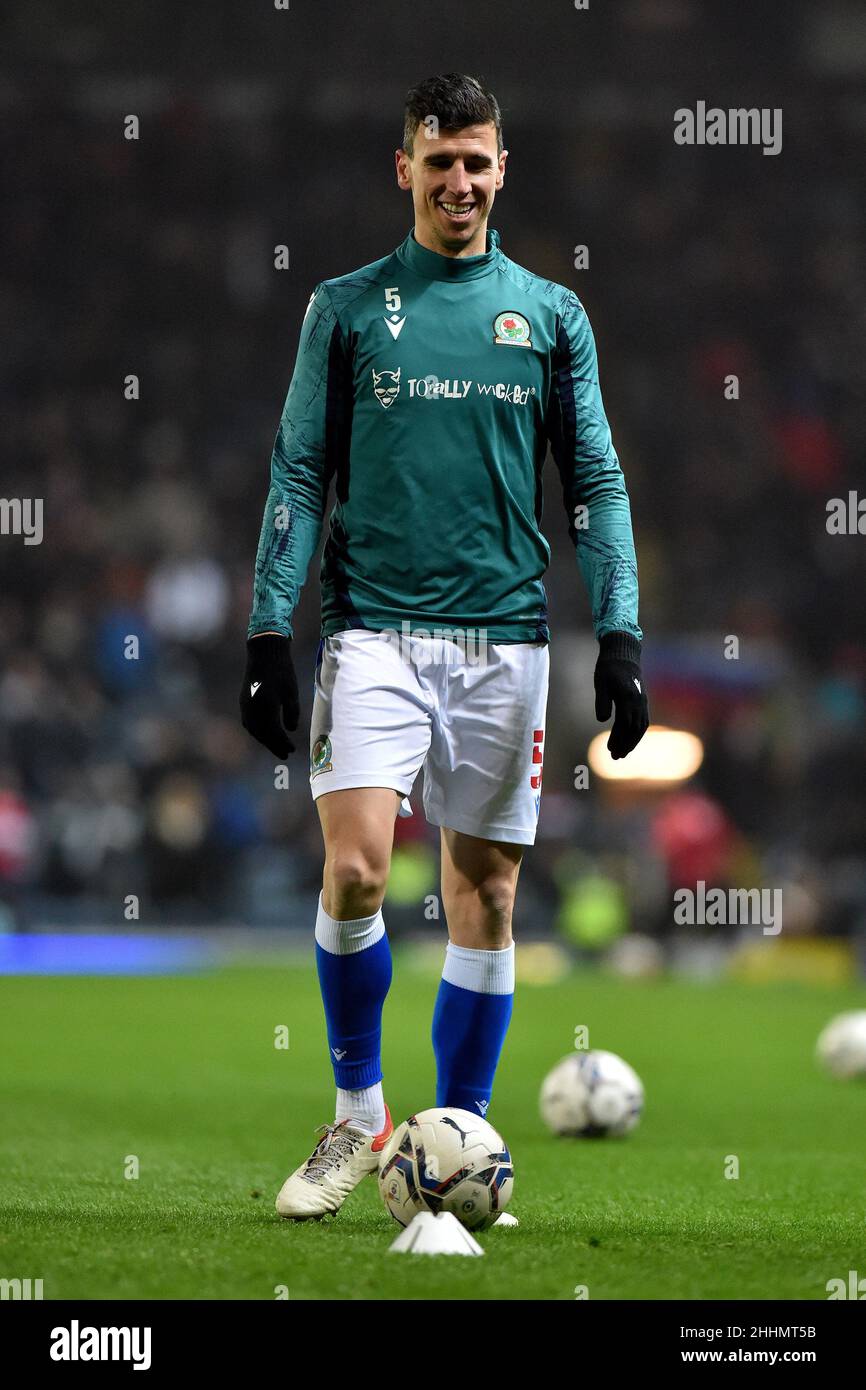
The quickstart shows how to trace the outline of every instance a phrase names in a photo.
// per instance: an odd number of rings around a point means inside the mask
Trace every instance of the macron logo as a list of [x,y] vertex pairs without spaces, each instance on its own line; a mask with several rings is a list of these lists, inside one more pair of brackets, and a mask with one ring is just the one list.
[[251,684],[250,691],[251,697],[254,696],[258,689],[260,688],[261,682],[256,682]]
[[485,1116],[489,1105],[489,1100],[479,1100],[475,1102],[482,1116]]
[[346,1049],[332,1048],[332,1052],[336,1060],[339,1061],[343,1059],[346,1054]]
[[637,678],[633,678],[635,684],[639,693],[642,693],[642,690],[640,682]]

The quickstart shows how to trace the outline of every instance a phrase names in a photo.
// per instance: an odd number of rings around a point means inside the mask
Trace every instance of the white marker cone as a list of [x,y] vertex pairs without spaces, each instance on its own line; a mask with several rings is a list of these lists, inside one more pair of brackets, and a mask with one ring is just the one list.
[[452,1214],[443,1212],[435,1216],[430,1212],[419,1212],[397,1237],[389,1248],[390,1252],[418,1254],[444,1254],[470,1256],[481,1256],[485,1252],[472,1235]]

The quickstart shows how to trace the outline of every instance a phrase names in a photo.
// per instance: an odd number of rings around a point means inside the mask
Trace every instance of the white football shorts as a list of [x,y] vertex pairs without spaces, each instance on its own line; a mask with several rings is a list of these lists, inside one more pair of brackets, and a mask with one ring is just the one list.
[[550,651],[546,643],[491,643],[477,647],[440,636],[423,636],[353,629],[322,639],[317,657],[310,739],[310,781],[313,798],[340,788],[391,787],[404,798],[400,814],[411,815],[407,798],[423,766],[423,804],[427,822],[481,838],[519,844],[534,844],[540,800]]

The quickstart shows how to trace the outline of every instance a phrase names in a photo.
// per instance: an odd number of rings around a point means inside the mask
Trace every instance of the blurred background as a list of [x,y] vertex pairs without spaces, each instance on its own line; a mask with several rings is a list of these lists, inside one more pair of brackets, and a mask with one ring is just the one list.
[[[483,76],[502,106],[509,172],[492,218],[512,259],[577,291],[595,327],[605,401],[632,499],[640,571],[646,669],[653,721],[699,737],[701,767],[681,780],[612,782],[589,764],[595,647],[553,463],[547,465],[544,528],[551,544],[552,683],[538,843],[524,858],[515,926],[541,976],[563,959],[604,957],[629,974],[677,967],[849,978],[863,962],[866,927],[866,604],[865,535],[828,533],[827,503],[862,488],[866,417],[866,11],[844,3],[729,6],[692,0],[457,5],[258,3],[32,3],[7,6],[3,22],[0,142],[6,171],[0,278],[4,498],[44,498],[44,541],[0,535],[0,916],[8,969],[45,934],[254,928],[265,939],[312,931],[323,853],[303,755],[320,618],[316,557],[295,620],[303,731],[286,787],[276,786],[273,760],[241,730],[237,709],[254,559],[274,435],[291,375],[302,313],[314,285],[386,254],[407,235],[413,216],[392,174],[406,88],[425,75],[458,68]],[[436,916],[438,838],[417,812],[399,822],[387,913],[390,932],[442,945],[444,925]],[[699,883],[783,890],[784,930],[676,927],[672,893]],[[696,106],[783,108],[783,150],[676,145],[673,112]],[[289,269],[274,269],[275,246],[289,247]],[[139,117],[139,139],[123,138],[128,115]],[[129,374],[139,377],[139,399],[124,396]]]

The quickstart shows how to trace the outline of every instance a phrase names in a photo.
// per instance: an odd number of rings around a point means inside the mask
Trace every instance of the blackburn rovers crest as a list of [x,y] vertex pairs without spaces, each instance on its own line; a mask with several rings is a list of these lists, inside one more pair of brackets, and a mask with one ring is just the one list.
[[505,311],[497,315],[493,323],[495,343],[525,347],[531,347],[531,331],[529,321],[521,314],[515,311]]
[[320,773],[332,770],[332,748],[330,738],[326,736],[320,736],[315,742],[312,749],[310,762],[311,776],[314,777]]

